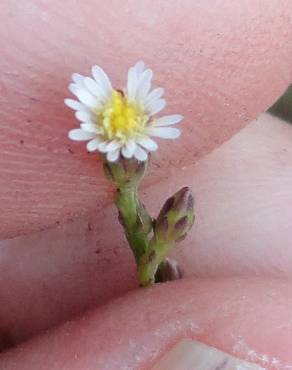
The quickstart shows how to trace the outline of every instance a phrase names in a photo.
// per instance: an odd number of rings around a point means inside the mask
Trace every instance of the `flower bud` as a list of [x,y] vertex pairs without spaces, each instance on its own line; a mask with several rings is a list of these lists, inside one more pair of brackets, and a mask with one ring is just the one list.
[[168,242],[174,241],[175,242],[181,240],[185,237],[192,226],[194,221],[194,199],[191,191],[189,187],[184,187],[167,200],[162,208],[158,217],[155,224],[154,231],[155,236],[157,240]]
[[155,277],[155,282],[163,282],[177,280],[182,278],[183,276],[183,271],[179,265],[175,260],[168,258],[164,258],[166,259],[162,262],[161,262],[156,272]]
[[112,182],[119,188],[121,188],[137,186],[144,176],[148,165],[148,161],[139,161],[134,158],[128,159],[120,157],[118,161],[114,162],[104,161],[103,165],[105,173],[108,179]]

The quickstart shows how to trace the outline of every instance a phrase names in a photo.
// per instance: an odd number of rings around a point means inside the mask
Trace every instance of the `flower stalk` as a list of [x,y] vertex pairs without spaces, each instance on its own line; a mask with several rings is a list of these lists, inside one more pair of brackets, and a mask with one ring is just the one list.
[[151,285],[155,283],[155,276],[157,272],[159,265],[163,263],[170,250],[174,247],[175,243],[174,241],[164,242],[159,241],[155,239],[152,239],[149,244],[149,247],[146,253],[144,254],[139,262],[137,271],[138,275],[138,279],[141,286],[147,286]]
[[146,251],[149,243],[148,235],[152,230],[152,220],[138,197],[138,187],[145,174],[148,165],[148,161],[140,162],[134,159],[130,159],[120,158],[118,162],[108,162],[105,157],[104,162],[104,169],[108,179],[117,187],[117,191],[115,200],[115,204],[119,212],[119,220],[125,231],[126,237],[134,255],[137,264]]
[[134,159],[119,158],[121,159],[114,163],[108,162],[105,158],[104,165],[104,170],[109,180],[114,183],[117,188],[115,204],[119,212],[119,220],[124,229],[126,237],[136,260],[138,279],[141,286],[148,286],[154,284],[157,279],[155,275],[159,272],[159,281],[168,280],[172,277],[179,276],[175,271],[170,263],[165,262],[168,254],[178,241],[183,239],[191,227],[194,219],[193,212],[193,197],[189,188],[185,187],[180,190],[166,201],[156,220],[152,220],[138,196],[138,188],[144,176],[148,166],[148,161],[144,162],[140,162]]
[[149,245],[148,235],[151,231],[152,227],[151,223],[152,223],[150,216],[149,216],[141,203],[138,198],[138,192],[136,187],[129,188],[118,188],[117,195],[115,203],[119,211],[119,219],[125,231],[126,236],[135,258],[137,264],[139,264],[143,255],[145,254],[148,249]]
[[167,277],[171,271],[171,266],[169,263],[165,264],[166,257],[177,242],[184,239],[192,226],[194,221],[194,203],[191,191],[188,187],[184,187],[166,201],[160,212],[158,217],[154,224],[154,234],[150,242],[147,250],[139,262],[138,269],[138,275],[141,286],[147,286],[154,283],[156,274],[160,266],[160,277]]

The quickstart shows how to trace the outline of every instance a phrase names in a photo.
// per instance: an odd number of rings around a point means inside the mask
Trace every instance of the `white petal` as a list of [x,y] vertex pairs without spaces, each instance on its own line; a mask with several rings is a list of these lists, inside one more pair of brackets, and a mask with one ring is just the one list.
[[120,148],[121,147],[121,143],[118,141],[114,140],[112,141],[108,144],[107,149],[108,152],[115,151],[115,150]]
[[91,120],[91,114],[87,111],[88,112],[84,111],[77,111],[75,114],[76,118],[82,122],[90,122]]
[[77,111],[83,111],[88,109],[81,103],[75,100],[71,99],[65,99],[64,102],[66,105],[72,109],[76,110]]
[[106,153],[107,152],[107,148],[108,142],[101,142],[98,146],[98,150],[103,153]]
[[130,68],[128,72],[127,91],[127,95],[130,100],[140,99],[142,101],[150,90],[151,84],[150,82],[152,78],[153,74],[152,70],[148,69],[144,71],[145,66],[143,61],[138,61],[134,66]]
[[85,77],[77,73],[73,73],[72,76],[72,80],[73,80],[75,84],[80,85],[82,88],[83,84],[83,81]]
[[107,160],[111,162],[115,162],[119,157],[120,153],[120,149],[116,149],[116,150],[108,152],[107,155]]
[[148,82],[143,86],[143,89],[139,89],[139,96],[137,93],[137,99],[143,107],[145,104],[145,100],[148,93],[151,88],[151,84],[152,83]]
[[99,145],[101,142],[100,138],[97,137],[87,143],[87,147],[86,145],[88,151],[91,152],[95,151],[97,150]]
[[164,92],[164,89],[162,88],[157,88],[153,90],[147,95],[147,96],[145,100],[145,104],[149,104],[153,101],[159,99],[163,96]]
[[80,141],[88,140],[93,138],[97,135],[96,134],[83,131],[82,129],[74,129],[69,131],[68,136],[71,140]]
[[132,157],[133,155],[133,153],[129,152],[127,148],[125,147],[126,146],[122,147],[121,151],[123,156],[128,159]]
[[134,68],[136,72],[136,76],[139,77],[143,72],[145,68],[145,65],[143,61],[142,60],[138,61],[135,65]]
[[146,136],[137,139],[137,143],[149,151],[154,151],[158,149],[158,147],[157,143],[148,137]]
[[160,100],[156,100],[146,106],[146,109],[149,114],[151,116],[156,114],[162,110],[166,105],[166,101],[163,99],[158,99]]
[[98,106],[98,103],[97,99],[92,96],[89,92],[84,89],[77,89],[77,90],[76,94],[78,98],[82,103],[91,108],[94,109]]
[[180,130],[176,128],[166,127],[153,127],[148,129],[148,134],[152,136],[168,139],[174,139],[179,137],[180,135]]
[[128,72],[127,89],[127,95],[130,100],[133,100],[135,97],[137,85],[137,79],[136,72],[134,68],[135,67],[131,67]]
[[161,127],[171,125],[173,125],[179,122],[183,119],[183,116],[178,114],[174,115],[172,115],[164,116],[160,118],[159,118],[154,122],[153,126],[157,127]]
[[147,151],[144,151],[141,147],[137,146],[137,147],[134,154],[135,158],[140,161],[144,161],[146,160],[148,156],[146,152]]
[[96,65],[92,67],[92,74],[98,85],[102,90],[104,92],[105,96],[109,97],[111,95],[112,91],[112,86],[110,81],[107,75],[102,68]]
[[80,87],[76,84],[75,83],[71,83],[68,88],[71,93],[77,96],[77,92]]
[[136,149],[137,145],[133,140],[129,140],[122,149],[122,153],[125,158],[131,158],[133,156]]
[[98,134],[101,133],[101,132],[96,125],[89,123],[82,123],[80,126],[82,130],[86,131],[87,132]]
[[108,96],[104,89],[103,89],[101,85],[99,85],[91,78],[88,77],[84,79],[84,84],[92,94],[98,98],[98,100],[99,100],[104,103]]
[[137,99],[144,103],[146,97],[151,87],[151,80],[153,76],[153,74],[152,70],[148,69],[146,71],[145,70],[141,76],[141,77],[137,86],[136,95]]

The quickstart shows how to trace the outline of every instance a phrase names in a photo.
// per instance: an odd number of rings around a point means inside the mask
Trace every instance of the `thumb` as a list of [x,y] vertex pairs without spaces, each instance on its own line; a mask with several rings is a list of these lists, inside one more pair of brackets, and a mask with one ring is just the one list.
[[290,41],[291,27],[289,15],[290,0],[270,1],[263,8],[261,0],[223,1],[214,6],[213,0],[203,1],[174,0],[166,7],[164,1],[146,2],[127,1],[121,8],[119,0],[80,3],[54,0],[42,3],[36,0],[28,0],[20,7],[18,1],[2,0],[1,9],[0,43],[2,54],[0,62],[2,116],[1,124],[0,169],[2,175],[0,181],[1,210],[0,221],[0,236],[8,238],[53,226],[58,222],[63,222],[86,212],[100,210],[112,197],[95,155],[88,159],[84,147],[76,145],[68,147],[67,131],[75,126],[75,117],[64,107],[63,100],[68,95],[67,86],[71,72],[88,73],[90,66],[95,63],[102,64],[118,87],[123,87],[125,74],[129,65],[142,57],[156,73],[155,82],[165,88],[169,105],[168,112],[179,112],[185,116],[183,137],[172,145],[161,143],[161,154],[155,158],[155,166],[147,184],[157,182],[168,175],[168,167],[178,168],[192,163],[230,137],[273,103],[291,80],[291,65],[292,45]]

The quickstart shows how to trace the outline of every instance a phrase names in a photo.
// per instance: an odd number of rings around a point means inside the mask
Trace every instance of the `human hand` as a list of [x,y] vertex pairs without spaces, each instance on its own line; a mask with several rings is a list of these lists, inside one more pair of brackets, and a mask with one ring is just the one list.
[[[234,87],[222,97],[220,92],[214,100],[222,108],[224,101],[230,102],[225,114],[235,117],[226,123],[224,114],[220,119],[207,110],[206,102],[198,106],[190,116],[195,118],[199,111],[204,112],[212,124],[205,126],[198,124],[190,135],[185,135],[184,143],[157,164],[167,168],[165,161],[173,166],[167,182],[154,185],[166,173],[159,169],[154,172],[153,178],[145,189],[155,211],[157,204],[157,195],[166,189],[170,192],[182,180],[192,184],[197,198],[197,225],[192,234],[175,254],[182,264],[187,275],[208,276],[215,277],[241,275],[289,276],[290,209],[291,197],[287,170],[291,165],[291,152],[287,146],[289,142],[290,126],[285,126],[265,115],[262,119],[266,125],[254,124],[196,165],[191,165],[189,153],[201,155],[223,141],[223,136],[212,134],[215,125],[229,125],[224,135],[230,135],[244,123],[244,119],[239,119],[237,109],[244,108],[248,111],[246,118],[256,114],[263,110],[277,97],[279,85],[282,89],[288,81],[289,73],[287,68],[286,81],[280,76],[272,87],[259,100],[263,99],[257,112],[253,99],[233,102],[236,91]],[[110,239],[100,231],[114,218],[111,207],[99,212],[97,217],[89,216],[90,208],[86,202],[96,198],[95,188],[102,189],[100,196],[106,197],[107,189],[101,182],[86,194],[80,181],[66,200],[70,206],[70,212],[85,213],[80,220],[42,233],[3,242],[2,254],[3,258],[2,321],[17,328],[8,328],[9,334],[17,340],[27,337],[39,330],[68,319],[72,315],[125,291],[135,286],[133,261],[121,241],[118,226],[112,234]],[[247,294],[246,306],[237,318],[242,323],[243,337],[258,353],[276,357],[288,366],[291,361],[288,350],[291,337],[289,333],[289,296],[283,293],[289,287],[289,283],[240,281],[233,278],[229,281],[215,281],[180,282],[182,292],[176,306],[191,309],[189,320],[195,325],[199,321],[204,335],[200,336],[193,332],[188,335],[232,353],[239,332],[227,326],[232,322],[238,326],[238,321],[230,319],[236,314],[230,308],[228,297],[224,295],[217,307],[227,306],[225,322],[219,315],[214,322],[217,332],[211,324],[215,292],[227,290],[232,302],[240,302],[237,292],[239,285]],[[75,339],[80,349],[86,337],[90,344],[103,337],[110,323],[105,320],[102,311],[97,311],[85,323],[79,322],[73,326],[85,333],[76,340],[73,333],[66,342],[51,357],[55,363],[36,361],[35,366],[50,369],[69,366],[73,369],[97,366],[99,360],[111,365],[108,355],[117,352],[117,361],[132,361],[131,352],[114,347],[115,330],[108,338],[107,349],[98,353],[95,346],[90,347],[85,357],[85,349],[77,353],[78,361],[67,349]],[[51,225],[56,213],[56,204],[64,194],[57,192],[57,201],[53,196],[54,190],[50,185],[46,190],[44,199],[28,189],[29,198],[23,199],[23,203],[27,232],[35,230],[40,226]],[[30,359],[35,358],[35,351],[49,358],[41,348],[45,348],[63,333],[61,328],[61,334],[45,337],[38,343],[34,341],[27,345],[23,353],[13,352],[2,362],[8,369],[23,365],[24,352],[27,360],[25,366],[34,366]],[[170,294],[171,286],[167,285],[148,293],[142,291],[133,296],[122,298],[121,305],[126,308],[130,301],[134,311],[140,307],[147,293],[156,303],[158,297]],[[11,205],[12,196],[8,193],[5,221],[11,236],[24,231],[19,221],[19,213]],[[153,331],[150,326],[145,327],[141,324],[136,330],[130,330],[121,337],[123,345],[139,333],[146,340]],[[162,336],[158,350],[163,352],[168,345],[183,333],[177,330],[168,335]],[[192,292],[205,296],[200,310],[185,302],[191,299]],[[249,308],[260,322],[256,329],[242,320]],[[145,307],[145,317],[162,313],[160,304]],[[273,303],[266,297],[265,311],[257,305],[255,297],[263,297],[267,294],[276,298]],[[52,162],[50,170],[57,169],[52,178],[53,182],[59,186],[60,174],[59,162]],[[120,312],[114,303],[103,310],[112,313],[114,322],[119,319]],[[33,204],[39,199],[38,219],[29,216],[29,205]],[[175,316],[176,310],[169,313],[168,320],[179,320],[184,328],[190,321],[184,322],[182,317]],[[144,364],[151,360],[151,344],[146,341]],[[286,58],[274,65],[275,72],[289,65]],[[83,328],[103,322],[100,331],[90,332]],[[33,166],[35,176],[41,162],[35,160],[30,163],[25,160],[23,164]],[[80,177],[80,171],[73,177],[68,176],[74,171],[70,168],[63,176],[69,181]],[[18,177],[11,177],[18,191],[24,190]],[[180,169],[173,154],[181,160],[187,158],[185,168]],[[32,154],[36,151],[32,139],[28,138],[27,148]],[[272,341],[283,327],[283,343]],[[83,171],[91,171],[94,179],[95,164],[93,160]],[[61,158],[65,164],[75,166],[67,153]],[[267,311],[267,318],[274,326],[269,328],[265,321],[260,319]],[[260,86],[249,86],[253,94],[260,93]],[[268,185],[256,193],[255,189],[264,180]],[[266,75],[260,77],[261,89],[265,90]],[[157,320],[154,324],[163,330],[165,322]],[[41,307],[32,307],[31,303],[36,299],[41,303]],[[233,341],[226,341],[226,331],[233,335]],[[215,140],[208,140],[208,148],[204,148],[205,135]],[[248,355],[243,350],[232,354],[244,357]],[[67,212],[60,212],[62,222],[68,218]],[[53,159],[54,146],[46,155]],[[81,196],[76,207],[76,188]],[[39,107],[35,110],[40,117],[44,110]],[[48,198],[53,211],[45,216],[48,211]],[[61,119],[57,125],[60,133],[63,129]],[[31,174],[24,170],[24,180],[28,179]],[[81,154],[79,163],[88,163]],[[49,117],[53,118],[54,111],[49,109]],[[126,310],[125,319],[133,314]],[[278,212],[276,221],[270,216]],[[202,313],[207,310],[211,311],[209,316]],[[246,335],[253,334],[254,341]],[[220,340],[223,327],[224,339]],[[78,157],[82,151],[76,148]],[[260,148],[264,138],[265,147]],[[35,123],[31,122],[30,128],[35,127]],[[32,255],[37,262],[32,264]],[[21,156],[21,150],[14,155]],[[260,222],[259,228],[253,226]],[[10,157],[12,152],[5,153]],[[87,247],[82,249],[79,244]]]

